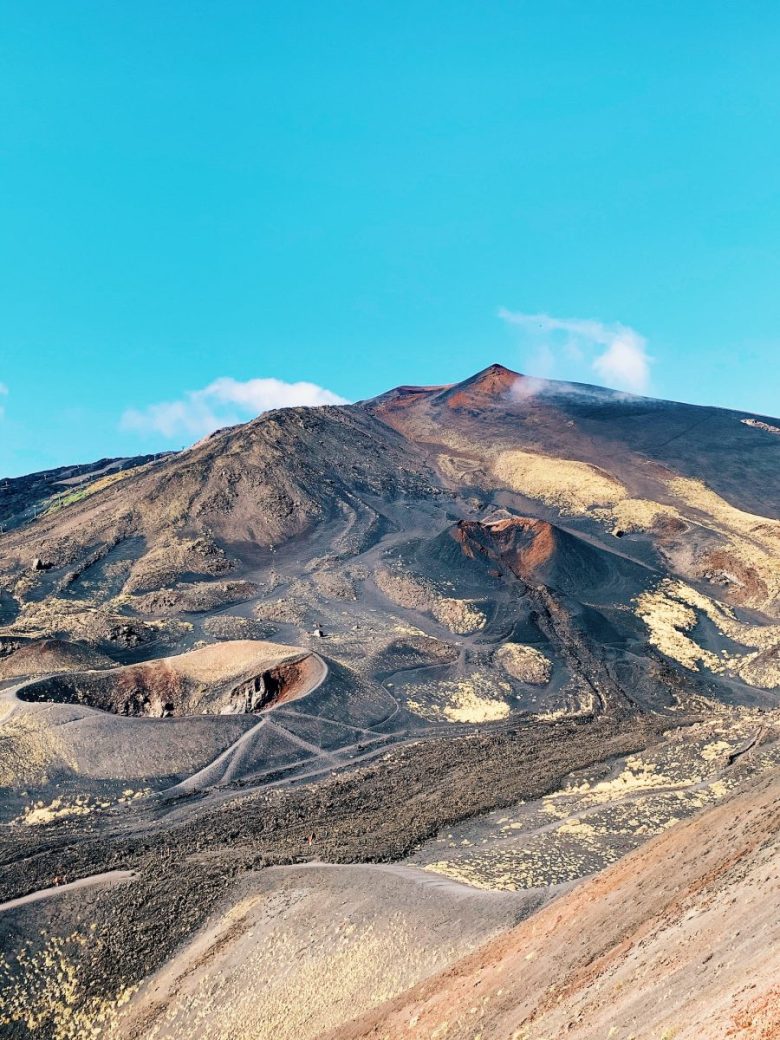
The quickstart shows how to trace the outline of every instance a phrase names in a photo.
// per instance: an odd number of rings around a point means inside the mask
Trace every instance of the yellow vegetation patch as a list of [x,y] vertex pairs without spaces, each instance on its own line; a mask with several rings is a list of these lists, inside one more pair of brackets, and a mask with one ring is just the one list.
[[[128,623],[128,617],[120,612],[128,600],[126,596],[119,596],[104,604],[93,606],[86,600],[71,600],[56,596],[51,596],[42,601],[28,601],[23,603],[20,612],[13,623],[2,628],[2,634],[47,637],[54,634],[59,638],[67,638],[94,644],[105,637],[114,626]],[[192,630],[192,623],[173,619],[143,620],[143,627],[148,630],[153,629],[162,636],[179,637]]]
[[468,634],[483,628],[486,622],[486,617],[471,601],[444,596],[429,583],[420,578],[386,568],[380,568],[374,575],[375,584],[391,601],[403,607],[429,613],[441,624],[455,634]]
[[715,761],[731,750],[730,746],[726,741],[720,740],[716,740],[705,745],[701,752],[702,758],[706,761],[710,762]]
[[[289,897],[274,893],[258,901],[256,908],[242,904],[243,918],[229,912],[217,926],[197,935],[161,971],[119,1025],[118,1036],[143,1036],[145,1040],[198,1038],[202,1040],[309,1040],[332,1032],[359,1012],[387,1001],[465,954],[475,944],[469,926],[456,930],[443,926],[436,936],[420,937],[425,915],[419,920],[412,910],[377,907],[371,920],[352,920],[352,902],[345,900],[338,909],[329,905],[326,888],[322,905],[306,892],[302,882]],[[310,918],[316,906],[318,926],[312,931]]]
[[557,829],[558,834],[563,835],[569,835],[579,837],[590,837],[597,833],[595,828],[585,821],[574,818],[568,818]]
[[643,593],[636,599],[636,613],[646,624],[650,631],[649,641],[667,656],[693,671],[698,671],[701,664],[714,671],[720,670],[722,662],[716,655],[700,647],[687,633],[694,628],[697,622],[697,615],[692,608],[672,594],[673,583],[664,581],[657,589]]
[[[640,595],[635,602],[636,614],[648,625],[650,642],[662,652],[687,668],[696,671],[702,666],[719,673],[728,672],[755,686],[770,688],[780,684],[780,658],[771,652],[780,645],[780,625],[757,626],[740,622],[730,608],[704,595],[681,581],[665,579],[656,588]],[[698,619],[697,611],[710,619],[722,634],[745,647],[753,648],[753,652],[742,654],[716,654],[700,646],[689,634],[696,626]]]
[[497,479],[514,490],[532,498],[538,499],[562,512],[577,515],[586,514],[595,507],[612,506],[628,497],[628,492],[622,483],[602,470],[585,463],[554,458],[519,450],[512,450],[500,453],[493,466],[493,473]]
[[85,795],[79,796],[70,801],[59,796],[47,804],[42,801],[38,801],[28,806],[20,817],[12,822],[30,826],[38,826],[48,824],[67,817],[87,815],[97,810],[110,808],[114,804],[127,804],[150,793],[150,788],[138,789],[127,788],[123,791],[121,796],[113,801],[95,799]]
[[[521,890],[567,882],[598,871],[640,843],[728,795],[744,781],[745,770],[725,769],[727,752],[744,746],[768,725],[766,712],[724,709],[719,718],[678,731],[654,747],[622,759],[613,775],[603,779],[603,764],[571,776],[561,787],[539,801],[524,802],[481,819],[456,825],[449,833],[438,836],[411,857],[413,864],[482,889]],[[780,748],[774,739],[755,747],[746,763],[753,774],[778,768]]]
[[533,646],[513,643],[505,643],[496,651],[495,658],[509,676],[530,684],[542,685],[548,682],[552,673],[552,664],[544,654]]
[[[719,521],[726,527],[750,535],[766,536],[773,529],[775,540],[780,533],[780,522],[741,510],[730,504],[700,480],[682,477],[675,477],[667,482],[668,489],[688,505]],[[769,528],[762,533],[764,527]]]
[[46,510],[47,514],[57,513],[60,509],[89,497],[122,480],[142,472],[150,467],[150,462],[146,464],[107,474],[85,485],[80,486],[66,492],[56,498],[51,506]]
[[92,810],[88,799],[77,799],[71,803],[66,803],[60,798],[56,798],[47,805],[40,801],[28,807],[18,821],[30,826],[37,826],[49,823],[69,816],[88,815]]
[[733,506],[699,480],[678,477],[667,482],[668,489],[688,506],[706,515],[709,521],[707,526],[727,538],[727,547],[718,554],[732,560],[741,582],[747,579],[756,586],[745,591],[744,602],[761,607],[771,607],[780,596],[780,521],[743,511]]
[[0,953],[0,1033],[14,1028],[14,1036],[22,1025],[33,1035],[46,1036],[56,1040],[94,1040],[109,1033],[121,1007],[126,1004],[136,987],[123,987],[111,998],[91,994],[84,966],[86,949],[95,937],[74,933],[64,938],[53,937],[38,951],[29,946],[23,948],[12,958]]
[[498,720],[507,717],[511,710],[510,705],[500,696],[511,694],[511,687],[505,683],[498,682],[487,673],[476,673],[466,679],[425,684],[420,684],[416,687],[417,697],[407,701],[407,707],[415,713],[432,721],[442,721],[473,724]]
[[673,506],[646,499],[627,498],[613,504],[609,509],[594,511],[602,519],[608,520],[614,525],[614,529],[626,533],[652,530],[661,521],[665,519],[681,520],[680,511]]
[[499,699],[480,697],[472,692],[455,693],[451,704],[443,709],[443,713],[449,721],[461,723],[476,723],[494,721],[507,717],[510,713],[510,706]]
[[[557,794],[568,796],[572,794],[587,795],[587,804],[597,804],[640,792],[653,790],[670,783],[669,778],[657,772],[655,763],[645,760],[640,756],[628,756],[625,761],[625,766],[619,775],[613,779],[602,781],[592,785],[587,782],[566,788]],[[545,802],[545,810],[554,815],[558,813],[551,795]]]
[[766,609],[774,609],[780,596],[780,521],[748,513],[733,506],[699,480],[675,476],[665,482],[664,495],[678,501],[663,502],[631,497],[621,481],[595,466],[578,461],[552,458],[529,451],[508,450],[498,453],[492,467],[493,476],[504,485],[555,508],[562,514],[592,516],[623,532],[653,531],[665,521],[676,521],[694,525],[719,539],[719,544],[710,539],[710,547],[698,551],[691,573],[698,577],[722,574],[738,591],[743,603]]
[[566,694],[566,702],[564,706],[534,713],[537,719],[547,721],[584,716],[593,714],[596,709],[596,699],[592,689],[586,687]]
[[450,844],[451,853],[423,864],[424,868],[478,888],[497,890],[518,890],[548,886],[573,880],[596,872],[645,840],[676,824],[683,818],[723,797],[730,788],[719,780],[697,786],[695,777],[689,778],[687,788],[672,790],[667,789],[668,778],[664,773],[641,773],[628,780],[625,775],[608,784],[561,789],[543,803],[545,812],[560,822],[552,827],[532,816],[524,822],[501,827],[495,844],[483,830],[481,840],[473,845],[463,840]]
[[739,668],[739,676],[748,684],[758,688],[769,689],[780,687],[780,645],[771,651],[759,654],[750,655],[748,660],[744,661]]
[[45,722],[34,715],[18,713],[13,715],[0,725],[0,787],[10,787],[44,782],[52,765],[65,765],[75,771],[76,763],[68,759],[55,731]]
[[780,643],[780,625],[751,625],[738,621],[730,608],[706,596],[682,582],[671,582],[673,595],[704,613],[715,623],[719,630],[736,642],[759,649],[768,649]]

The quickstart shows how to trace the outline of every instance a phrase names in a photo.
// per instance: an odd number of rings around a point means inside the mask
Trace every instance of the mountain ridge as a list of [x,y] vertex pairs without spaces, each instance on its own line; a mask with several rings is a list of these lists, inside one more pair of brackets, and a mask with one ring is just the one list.
[[[519,977],[526,963],[513,944],[573,906],[584,907],[593,928],[586,949],[609,959],[620,940],[609,908],[617,898],[643,935],[654,910],[635,906],[645,876],[662,913],[667,886],[656,850],[672,849],[696,892],[697,851],[721,871],[701,813],[710,811],[727,843],[729,797],[771,818],[761,785],[780,768],[780,439],[732,412],[540,384],[492,365],[459,384],[397,389],[358,404],[276,410],[212,434],[184,451],[105,473],[95,465],[73,497],[48,495],[51,478],[27,485],[39,516],[0,535],[0,883],[11,902],[0,908],[0,1032],[24,1040],[33,1004],[42,1037],[146,1040],[244,1034],[264,1040],[311,1040],[364,1014],[362,1029],[405,1030],[417,1011],[438,1031],[443,1022],[424,979],[461,1009],[457,980],[486,968],[484,1034],[499,1036],[531,998],[521,984],[491,988],[495,956],[474,949],[527,918],[501,941]],[[575,958],[569,966],[586,986],[566,989],[537,1016],[554,1032],[567,1027],[606,983]],[[733,893],[756,894],[719,872],[711,882],[719,913],[707,934],[716,950],[728,949]],[[570,979],[559,951],[579,951],[576,935],[555,926],[537,952],[547,978]],[[671,915],[667,941],[641,964],[658,971],[685,927]],[[755,943],[723,983],[729,999],[758,961]],[[683,988],[675,990],[675,1015],[694,1007]],[[747,848],[742,859],[755,881],[764,869]],[[762,922],[777,910],[776,891],[768,889]],[[644,1018],[656,1025],[651,999],[642,997]],[[445,925],[467,914],[461,936]],[[358,913],[366,927],[344,927]],[[472,1023],[467,999],[459,1022]]]

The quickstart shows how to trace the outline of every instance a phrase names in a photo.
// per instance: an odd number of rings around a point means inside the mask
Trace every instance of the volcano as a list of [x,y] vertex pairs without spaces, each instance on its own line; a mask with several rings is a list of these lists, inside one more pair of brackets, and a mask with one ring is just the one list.
[[[0,813],[2,1031],[10,1037],[40,1036],[186,1037],[451,1036],[623,1035],[770,1036],[778,1024],[770,957],[776,917],[777,771],[780,761],[780,446],[777,418],[626,395],[604,388],[534,379],[495,364],[465,380],[420,387],[403,385],[356,405],[279,409],[215,433],[182,452],[80,465],[7,481],[0,488]],[[753,909],[751,939],[732,943],[734,898]]]

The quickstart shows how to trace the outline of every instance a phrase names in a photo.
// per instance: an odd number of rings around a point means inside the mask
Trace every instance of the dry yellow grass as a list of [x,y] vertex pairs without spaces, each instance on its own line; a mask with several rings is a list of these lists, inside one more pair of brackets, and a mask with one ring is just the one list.
[[127,804],[150,793],[151,788],[128,788],[117,798],[105,800],[93,798],[87,795],[80,795],[70,800],[62,797],[56,797],[48,804],[40,800],[30,804],[14,822],[29,826],[43,826],[67,817],[88,815],[98,810],[109,808],[113,805]]
[[747,684],[764,689],[772,689],[780,687],[780,643],[770,655],[750,655],[750,659],[746,661],[740,666],[739,675]]
[[552,673],[552,664],[544,654],[533,646],[521,644],[506,643],[496,651],[495,658],[509,676],[530,684],[543,685],[549,681]]
[[[12,623],[0,629],[2,635],[21,635],[35,637],[56,636],[94,644],[102,641],[113,626],[127,624],[129,619],[121,611],[128,598],[120,596],[98,607],[85,600],[72,600],[57,596],[51,596],[43,601],[31,601],[23,602],[19,613]],[[193,628],[191,623],[172,619],[143,620],[143,626],[148,629],[154,629],[160,636],[181,637]]]
[[66,766],[75,770],[76,764],[68,759],[56,730],[41,717],[33,713],[16,713],[0,725],[0,787],[7,787],[44,782],[50,769],[54,766]]
[[733,506],[701,481],[680,476],[669,477],[659,485],[659,499],[632,497],[622,482],[598,467],[578,461],[555,458],[524,450],[505,450],[497,453],[492,464],[492,475],[499,483],[556,509],[563,515],[589,515],[623,532],[651,531],[665,521],[683,521],[721,540],[719,545],[712,542],[687,561],[682,570],[694,577],[705,577],[722,571],[743,603],[772,611],[780,598],[780,521],[752,514]]
[[31,1035],[44,1035],[54,1040],[95,1040],[99,1037],[110,1036],[120,1008],[127,1003],[135,987],[124,987],[112,999],[89,993],[89,981],[83,969],[83,949],[95,940],[90,934],[74,932],[64,938],[50,937],[39,950],[24,946],[11,960],[0,952],[0,1033],[5,1028],[17,1030],[23,1025]]
[[[772,608],[780,596],[780,521],[743,511],[733,506],[699,480],[677,477],[667,482],[668,490],[689,508],[707,517],[706,527],[722,535],[727,543],[721,555],[732,560],[735,568],[742,575],[753,576],[754,589],[748,588],[743,600],[747,603],[762,608]],[[710,561],[706,557],[702,562],[702,569],[707,570]]]
[[486,617],[471,601],[444,596],[437,591],[431,584],[417,577],[380,567],[373,577],[377,586],[395,605],[429,613],[442,625],[455,634],[468,634],[482,629],[486,622]]
[[46,511],[46,515],[58,512],[59,510],[93,495],[127,478],[141,473],[149,469],[154,463],[146,463],[146,464],[107,474],[85,485],[80,486],[66,492],[56,498]]
[[669,491],[689,506],[720,522],[723,526],[750,536],[773,539],[775,545],[780,546],[780,521],[749,513],[734,507],[700,480],[682,477],[676,477],[666,482]]
[[[602,780],[598,769],[573,776],[558,789],[536,802],[524,803],[454,827],[414,854],[411,861],[428,870],[481,889],[513,891],[569,881],[597,871],[646,839],[665,830],[695,812],[724,798],[744,781],[744,773],[723,771],[728,753],[746,742],[767,722],[765,713],[726,711],[717,721],[698,724],[639,754],[626,756],[614,776]],[[776,770],[780,750],[771,740],[750,758],[750,768],[756,772]]]
[[656,589],[642,594],[636,601],[636,612],[649,628],[649,641],[663,653],[694,672],[702,665],[714,671],[722,670],[722,661],[715,654],[700,647],[687,633],[696,626],[697,616],[693,609],[673,594],[673,583],[665,581]]
[[[138,594],[157,591],[175,584],[187,573],[194,577],[223,577],[233,569],[234,563],[210,537],[181,538],[171,533],[167,533],[133,563],[123,591],[128,594]],[[171,504],[166,500],[166,506]]]
[[463,894],[453,914],[452,897],[409,872],[376,867],[340,866],[304,869],[283,868],[265,873],[254,882],[260,892],[245,897],[194,936],[133,1000],[117,1033],[124,1040],[290,1040],[315,1040],[361,1013],[391,998],[467,953],[511,919],[503,901],[487,901],[474,894]]
[[540,500],[564,513],[575,515],[586,514],[596,507],[612,506],[628,497],[628,492],[622,483],[602,470],[585,463],[554,458],[519,450],[513,450],[500,453],[493,465],[493,474],[500,482],[529,497]]
[[466,678],[417,685],[418,695],[407,702],[407,707],[417,714],[432,721],[443,721],[474,724],[506,718],[511,712],[510,704],[501,697],[511,695],[511,687],[505,683],[497,682],[490,674],[477,672]]
[[625,498],[606,507],[593,510],[593,515],[625,532],[652,530],[662,520],[682,520],[700,530],[713,533],[722,540],[720,547],[703,550],[691,564],[691,576],[704,577],[714,570],[731,571],[730,577],[743,602],[753,606],[770,609],[780,595],[780,521],[749,513],[734,507],[701,481],[682,477],[673,477],[665,482],[664,493],[678,500],[678,505],[639,498]]
[[[650,642],[662,652],[690,670],[697,671],[703,666],[714,672],[735,674],[749,684],[764,688],[773,688],[780,685],[780,659],[765,652],[780,646],[780,625],[756,626],[739,621],[730,608],[704,595],[681,581],[665,579],[655,588],[640,595],[635,602],[636,614],[648,625]],[[689,633],[696,627],[699,614],[704,614],[713,622],[720,632],[751,651],[743,654],[717,654],[700,646]]]
[[681,514],[676,507],[648,499],[634,498],[627,498],[613,504],[610,508],[595,511],[596,515],[600,518],[610,522],[617,529],[626,533],[652,530],[662,519],[681,519]]

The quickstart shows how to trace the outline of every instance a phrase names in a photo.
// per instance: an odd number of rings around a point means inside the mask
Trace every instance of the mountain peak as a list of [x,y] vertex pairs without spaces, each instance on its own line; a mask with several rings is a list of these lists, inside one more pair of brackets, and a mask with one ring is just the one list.
[[513,371],[499,364],[495,363],[465,380],[450,387],[443,395],[450,405],[467,405],[474,399],[502,397],[510,392],[520,379],[524,378],[521,374]]
[[524,378],[521,373],[516,372],[498,363],[494,363],[462,382],[459,386],[483,389],[486,392],[495,392],[511,388],[516,380]]

